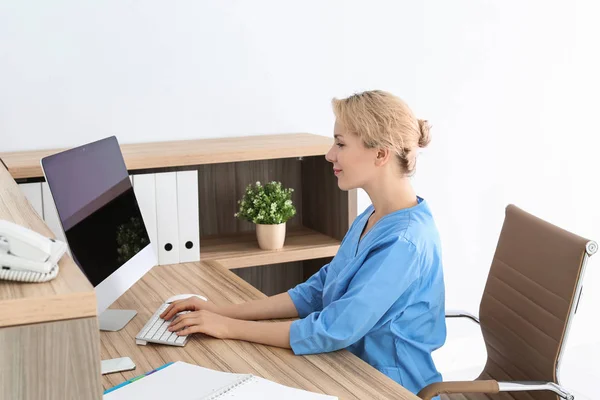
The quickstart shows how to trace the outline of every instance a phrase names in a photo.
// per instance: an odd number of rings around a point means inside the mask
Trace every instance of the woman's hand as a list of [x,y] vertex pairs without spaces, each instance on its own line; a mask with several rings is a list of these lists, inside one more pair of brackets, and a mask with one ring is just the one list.
[[178,335],[188,335],[194,333],[203,333],[221,339],[227,339],[232,337],[232,327],[235,320],[206,310],[200,310],[179,315],[170,323],[168,330],[174,332]]
[[167,321],[174,317],[178,313],[185,311],[198,311],[205,310],[209,311],[213,313],[219,314],[219,308],[213,303],[206,301],[194,296],[190,297],[190,298],[173,302],[160,316],[160,318]]

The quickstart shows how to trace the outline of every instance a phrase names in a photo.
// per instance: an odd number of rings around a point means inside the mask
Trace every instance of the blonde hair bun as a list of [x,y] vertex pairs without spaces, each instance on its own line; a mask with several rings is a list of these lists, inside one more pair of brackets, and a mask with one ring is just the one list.
[[420,137],[418,141],[418,145],[420,148],[424,148],[428,146],[430,144],[431,140],[431,136],[430,132],[431,126],[428,122],[427,120],[418,119],[420,133]]

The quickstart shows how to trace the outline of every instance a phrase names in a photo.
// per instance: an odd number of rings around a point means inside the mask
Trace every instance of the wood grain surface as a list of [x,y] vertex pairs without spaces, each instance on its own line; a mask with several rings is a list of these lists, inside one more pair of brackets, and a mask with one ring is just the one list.
[[[305,133],[295,133],[222,138],[143,143],[120,144],[127,168],[129,171],[144,169],[180,166],[186,166],[243,161],[287,158],[326,154],[333,142],[333,138]],[[8,167],[10,173],[15,179],[34,178],[43,177],[40,161],[43,157],[65,150],[61,148],[30,151],[10,152],[0,153],[0,157]]]
[[[44,283],[26,283],[0,280],[0,327],[85,317],[97,316],[96,298],[93,287],[69,255],[65,254],[59,262],[59,274],[55,279]],[[7,170],[0,163],[0,219],[7,220],[18,224],[48,237],[54,237],[51,231],[34,210]]]
[[284,246],[284,248],[276,250],[262,250],[258,245],[255,232],[232,235],[201,238],[201,248],[200,253],[201,261],[217,261],[228,269],[249,267],[327,257],[334,256],[339,248],[340,241],[307,228],[298,228],[287,231]]
[[184,348],[171,346],[150,344],[143,346],[135,345],[135,336],[162,302],[172,294],[195,293],[204,295],[217,304],[241,303],[248,300],[262,298],[266,296],[216,262],[201,262],[158,267],[154,268],[115,303],[112,307],[137,309],[138,315],[120,332],[101,332],[101,354],[103,359],[130,356],[138,368],[132,371],[103,376],[103,387],[107,389],[134,377],[158,367],[168,362],[182,361],[226,372],[249,373],[286,385],[315,392],[337,396],[341,399],[378,399],[417,400],[416,396],[346,350],[323,354],[306,356],[295,356],[291,350],[239,341],[214,339],[200,334],[192,336]]
[[63,400],[102,399],[99,341],[98,319],[92,317],[0,328],[0,399],[21,400]]

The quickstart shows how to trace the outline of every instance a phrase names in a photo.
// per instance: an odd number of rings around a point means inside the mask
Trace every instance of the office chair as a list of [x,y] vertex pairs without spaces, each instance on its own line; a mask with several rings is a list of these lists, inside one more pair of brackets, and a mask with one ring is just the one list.
[[560,365],[572,320],[577,308],[587,261],[598,249],[598,244],[557,227],[510,204],[506,209],[504,221],[480,305],[479,319],[467,313],[448,312],[446,317],[467,317],[480,324],[487,352],[487,361],[481,374],[475,381],[455,382],[440,382],[429,385],[417,394],[422,400],[429,400],[437,395],[443,400],[543,400],[574,399],[572,395],[559,385],[558,377]]

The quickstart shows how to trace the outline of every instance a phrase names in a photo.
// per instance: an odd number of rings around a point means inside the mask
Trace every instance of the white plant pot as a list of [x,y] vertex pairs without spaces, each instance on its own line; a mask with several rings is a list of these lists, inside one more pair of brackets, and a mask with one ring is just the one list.
[[283,248],[285,240],[286,234],[286,223],[282,223],[280,224],[256,224],[256,234],[258,242],[260,248],[266,250],[275,250]]

